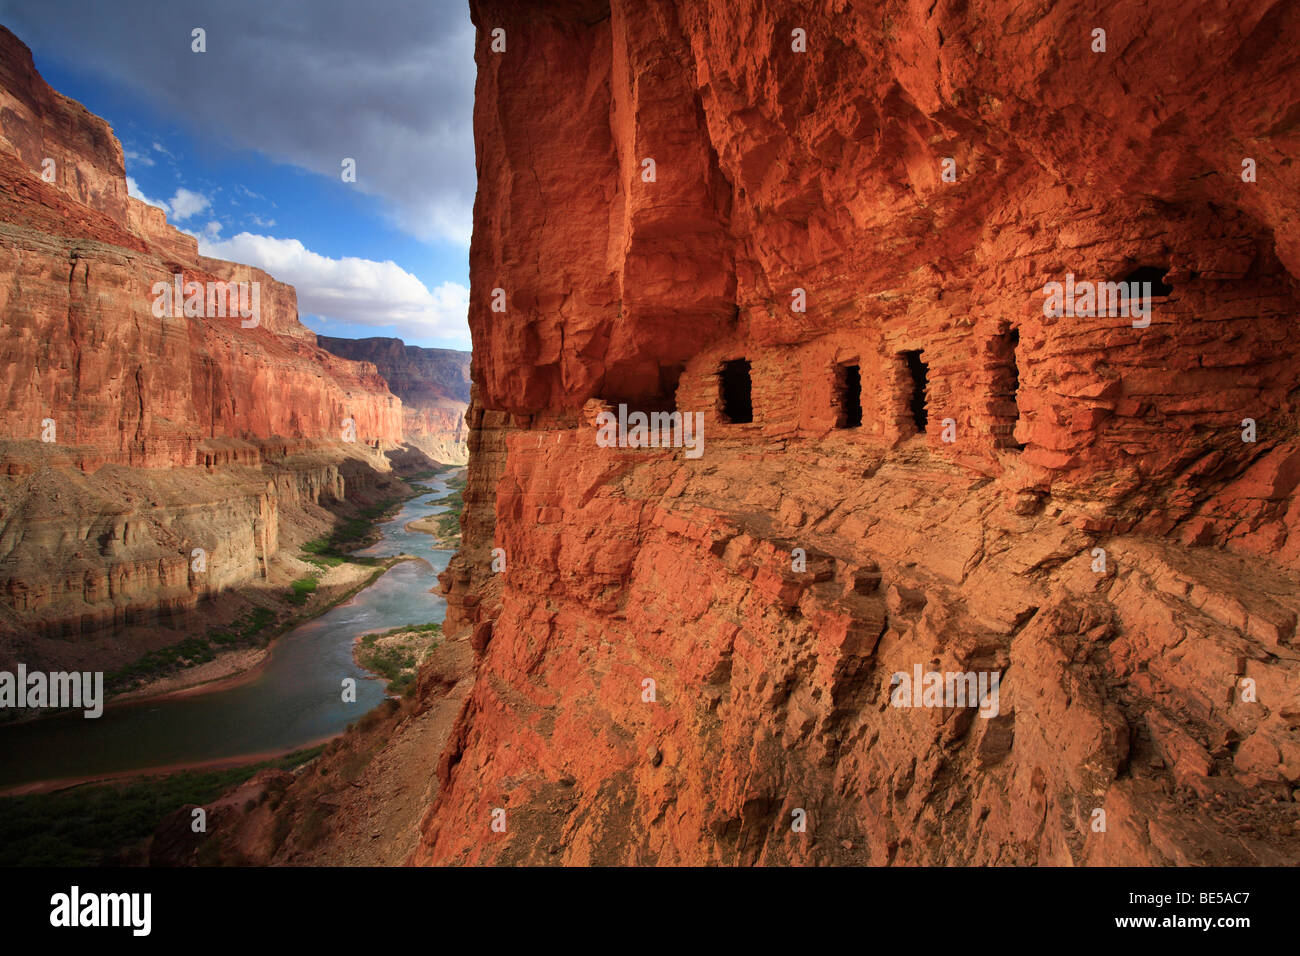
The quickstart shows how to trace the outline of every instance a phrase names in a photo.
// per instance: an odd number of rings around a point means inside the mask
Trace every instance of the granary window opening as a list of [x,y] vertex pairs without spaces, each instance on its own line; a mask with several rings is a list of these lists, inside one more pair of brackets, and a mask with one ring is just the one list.
[[993,414],[994,422],[992,430],[998,447],[1022,451],[1023,445],[1016,441],[1014,433],[1020,417],[1019,398],[1020,377],[1019,364],[1020,354],[1019,350],[1020,340],[1019,330],[1012,328],[996,337],[994,344]]
[[[1018,329],[1012,329],[1007,333],[1009,357],[1008,369],[1010,393],[1009,398],[1014,418],[1018,423],[1020,415],[1018,395],[1020,386],[1019,357],[1020,334]],[[1019,448],[1024,447],[1016,442],[1015,447]]]
[[744,359],[737,359],[723,363],[719,375],[723,419],[727,422],[735,424],[751,423],[753,419],[751,370],[750,362]]
[[1163,267],[1146,265],[1137,267],[1120,281],[1126,284],[1133,283],[1150,283],[1151,295],[1155,297],[1166,297],[1174,291],[1173,287],[1164,282],[1164,276],[1167,270]]
[[924,433],[927,427],[928,377],[928,366],[922,359],[920,350],[904,351],[902,355],[905,360],[909,376],[910,392],[908,403],[912,421],[918,433]]
[[836,367],[835,388],[836,427],[844,429],[861,427],[863,418],[861,375],[860,365],[856,363],[841,364]]

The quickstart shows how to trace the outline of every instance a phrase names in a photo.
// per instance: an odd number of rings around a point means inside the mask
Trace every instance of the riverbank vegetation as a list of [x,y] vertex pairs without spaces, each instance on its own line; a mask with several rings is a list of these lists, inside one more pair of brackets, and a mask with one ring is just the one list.
[[[258,605],[230,625],[208,628],[206,632],[146,653],[120,669],[105,676],[106,690],[110,696],[126,693],[211,661],[223,652],[266,648],[276,637],[352,597],[394,563],[395,559],[350,554],[351,549],[363,548],[378,538],[377,525],[392,516],[411,495],[391,497],[357,509],[354,516],[340,519],[328,536],[305,542],[300,547],[299,560],[318,569],[292,581],[279,596],[294,608],[306,608],[305,614]],[[368,574],[355,573],[327,592],[319,588],[328,572],[345,564],[374,570]]]
[[316,591],[318,584],[318,578],[312,574],[308,576],[291,582],[290,590],[287,596],[289,602],[298,606],[302,606],[306,604],[312,594]]
[[447,487],[451,493],[434,503],[446,507],[445,511],[436,516],[438,537],[451,546],[458,548],[460,544],[460,520],[464,505],[463,494],[467,481],[467,474],[464,472],[446,481]]
[[412,496],[408,494],[383,500],[359,509],[355,517],[343,518],[327,537],[305,542],[300,549],[308,556],[303,559],[323,567],[332,567],[344,562],[363,564],[374,564],[378,560],[372,557],[354,555],[347,552],[365,547],[373,543],[380,536],[376,526],[393,514]]
[[127,691],[141,684],[214,659],[220,653],[237,649],[265,647],[276,633],[270,626],[277,618],[276,613],[268,608],[259,606],[251,609],[239,619],[223,627],[209,628],[205,635],[188,638],[180,642],[148,652],[124,667],[105,676],[106,689],[110,696]]
[[90,866],[144,863],[144,843],[168,815],[187,805],[204,805],[265,768],[293,769],[315,759],[325,747],[321,745],[271,760],[216,771],[186,771],[117,783],[81,785],[57,792],[0,798],[0,866]]
[[387,681],[386,693],[393,696],[403,695],[414,686],[419,667],[441,640],[441,627],[439,623],[431,622],[423,625],[407,626],[361,636],[354,647],[354,657],[359,666],[379,675]]

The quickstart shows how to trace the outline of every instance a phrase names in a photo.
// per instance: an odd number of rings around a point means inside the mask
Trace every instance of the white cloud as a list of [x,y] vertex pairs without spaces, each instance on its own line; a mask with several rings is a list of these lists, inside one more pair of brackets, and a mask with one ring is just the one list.
[[147,167],[151,167],[155,165],[155,161],[147,155],[131,149],[125,149],[124,154],[125,158],[132,163]]
[[469,289],[457,283],[445,282],[431,291],[416,277],[390,260],[381,262],[353,257],[334,259],[310,251],[298,239],[280,239],[243,232],[220,242],[200,237],[201,254],[254,265],[296,288],[300,311],[324,318],[368,326],[394,327],[405,337],[413,339],[435,339],[469,345],[467,318]]
[[[340,161],[344,156],[357,159],[357,181],[345,188],[376,197],[389,219],[415,238],[468,247],[476,182],[472,119],[474,97],[476,32],[466,0],[368,0],[362,17],[354,0],[312,0],[310,16],[299,13],[297,5],[256,0],[167,0],[119,0],[110,4],[79,0],[0,0],[0,20],[37,50],[62,51],[78,69],[133,90],[164,117],[184,122],[195,135],[198,150],[215,145],[255,150],[267,158],[318,174],[341,190]],[[207,53],[194,56],[187,38],[193,24],[207,24],[210,34]],[[218,43],[209,23],[215,5],[229,28]],[[162,165],[175,161],[160,136],[150,154]]]
[[170,201],[171,215],[177,221],[183,221],[203,212],[211,207],[211,200],[205,195],[180,187]]
[[126,179],[128,190],[128,195],[148,204],[159,208],[170,214],[170,209],[168,205],[165,201],[152,199],[146,196],[139,188],[133,177],[128,176]]
[[215,220],[206,223],[201,230],[197,230],[178,227],[179,231],[191,236],[201,241],[215,242],[219,241],[221,232],[223,227],[221,223]]
[[253,223],[259,227],[264,228],[273,228],[276,224],[276,219],[266,219],[256,214],[251,214],[250,218]]

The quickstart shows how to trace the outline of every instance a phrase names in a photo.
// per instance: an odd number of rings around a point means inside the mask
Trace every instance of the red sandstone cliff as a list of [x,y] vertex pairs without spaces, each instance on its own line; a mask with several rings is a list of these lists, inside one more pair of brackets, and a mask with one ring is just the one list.
[[[830,16],[814,5],[578,2],[532,7],[476,0],[478,193],[471,263],[475,385],[463,550],[446,574],[450,630],[472,631],[479,672],[446,752],[414,862],[1294,863],[1300,856],[1294,789],[1300,784],[1300,515],[1296,388],[1300,205],[1300,8],[1271,0],[1167,6],[855,3]],[[1124,318],[1045,318],[1042,289],[1052,279],[1117,280],[1144,265],[1170,285],[1145,329]],[[706,451],[600,448],[583,407],[592,400],[704,413]],[[924,671],[999,673],[1001,711],[891,707],[892,674]],[[725,413],[724,362],[751,363],[753,423],[732,423]],[[861,376],[861,426],[844,428],[846,366]],[[927,367],[922,435],[912,412],[917,362]],[[508,52],[492,53],[489,32],[504,27]],[[493,575],[491,548],[505,549],[507,571]],[[1107,53],[1092,52],[1094,27],[1107,30]],[[1242,419],[1258,422],[1258,441],[1242,442]],[[1256,161],[1258,182],[1242,182],[1243,157]],[[506,290],[508,312],[492,312],[494,289]],[[506,810],[506,833],[492,831],[493,810]]]
[[[278,547],[279,511],[339,502],[389,468],[379,449],[402,441],[402,407],[371,363],[348,361],[317,347],[314,334],[298,321],[295,291],[258,269],[199,256],[195,240],[168,225],[162,212],[127,196],[122,149],[107,123],[51,89],[35,71],[30,52],[12,33],[0,28],[0,493],[0,629],[15,634],[85,632],[193,607],[199,599],[265,576]],[[155,317],[153,286],[177,274],[186,281],[259,283],[260,323],[245,329],[240,317]],[[210,572],[199,578],[189,572],[189,554],[200,545],[214,556]]]
[[465,415],[470,397],[469,352],[445,349],[432,349],[407,345],[399,339],[382,337],[355,339],[317,336],[317,342],[322,348],[345,358],[372,363],[402,402],[404,438],[435,459],[446,463],[465,464],[467,459]]
[[13,155],[29,173],[39,177],[46,159],[53,159],[56,178],[53,185],[70,199],[101,212],[116,222],[127,221],[129,204],[122,147],[107,124],[78,103],[56,92],[38,76],[29,49],[7,29],[0,28],[0,134],[3,138],[4,153]]
[[[196,241],[167,225],[160,212],[127,197],[121,147],[105,122],[54,91],[35,73],[30,53],[8,30],[0,33],[5,65],[0,103],[1,224],[5,266],[0,276],[0,307],[4,313],[3,381],[10,383],[0,438],[36,439],[46,418],[55,420],[59,444],[81,448],[87,461],[188,465],[203,461],[201,445],[207,439],[270,437],[336,439],[349,416],[356,422],[358,437],[372,442],[401,440],[401,407],[373,367],[340,361],[316,347],[314,334],[298,322],[294,290],[254,268],[198,256]],[[243,329],[240,319],[152,318],[153,286],[179,272],[188,280],[260,282],[260,325]],[[54,160],[54,182],[47,183],[41,175],[46,156]]]

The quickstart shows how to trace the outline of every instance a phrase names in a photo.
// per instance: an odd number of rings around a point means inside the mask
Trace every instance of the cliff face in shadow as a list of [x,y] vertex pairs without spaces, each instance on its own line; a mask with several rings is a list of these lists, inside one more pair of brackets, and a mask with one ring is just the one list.
[[319,335],[316,343],[332,353],[348,359],[369,362],[376,367],[392,391],[402,401],[404,438],[436,460],[452,464],[465,464],[468,458],[467,439],[468,429],[464,417],[470,397],[470,352],[445,349],[432,349],[407,345],[400,339],[381,337],[350,339]]

